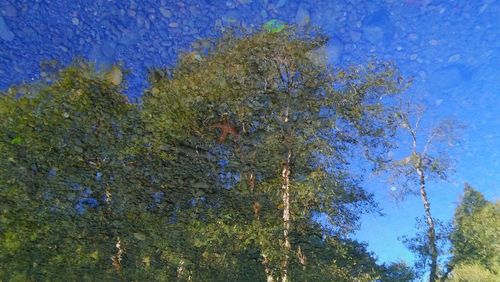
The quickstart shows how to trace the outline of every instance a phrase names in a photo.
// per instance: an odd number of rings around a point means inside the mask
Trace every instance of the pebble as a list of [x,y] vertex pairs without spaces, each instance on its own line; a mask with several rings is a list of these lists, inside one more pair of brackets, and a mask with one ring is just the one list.
[[407,38],[408,38],[408,40],[412,41],[416,41],[418,39],[418,35],[415,33],[410,33]]
[[309,23],[310,19],[310,14],[308,10],[305,7],[301,6],[300,6],[297,11],[295,18],[295,23],[296,21],[297,25],[302,27],[307,25]]
[[105,42],[100,46],[100,50],[103,55],[108,58],[110,58],[114,56],[115,54],[116,44],[113,42]]
[[2,14],[7,17],[16,17],[17,15],[17,11],[15,7],[12,5],[8,4],[2,8]]
[[180,25],[176,22],[171,22],[169,25],[169,27],[174,28],[176,28]]
[[446,66],[439,68],[432,73],[431,77],[428,82],[429,89],[433,89],[434,91],[447,90],[454,88],[469,80],[472,74],[472,72],[467,66],[459,64],[454,65]]
[[75,17],[72,18],[72,23],[75,25],[79,25],[79,19]]
[[123,74],[120,68],[116,66],[113,66],[110,71],[106,74],[106,80],[116,86],[120,85],[123,79]]
[[170,18],[172,16],[172,12],[166,8],[164,7],[160,7],[160,12],[162,16],[166,18]]
[[456,62],[460,60],[461,56],[460,54],[456,54],[451,56],[448,58],[448,63],[451,63]]
[[363,28],[364,33],[365,37],[369,42],[373,43],[380,42],[384,37],[384,32],[383,28],[375,26],[368,26]]
[[279,7],[277,8],[283,7],[286,3],[287,5],[287,0],[279,0],[277,4],[276,2],[276,7]]
[[423,70],[420,70],[418,73],[420,78],[423,80],[426,80],[427,78],[427,72]]
[[339,63],[343,53],[345,47],[343,43],[340,38],[336,37],[332,37],[326,46],[326,55],[328,64],[333,65],[335,65]]
[[324,46],[321,47],[316,49],[308,52],[307,55],[309,59],[310,59],[312,63],[318,66],[324,66],[327,60],[327,54],[326,47]]
[[359,32],[353,31],[349,34],[351,35],[351,39],[353,42],[357,42],[360,41],[362,34]]
[[121,35],[120,43],[126,45],[132,45],[138,42],[140,38],[139,37],[139,36],[135,30],[127,29],[123,29]]
[[388,41],[392,39],[394,27],[391,20],[390,14],[387,10],[383,9],[373,13],[369,15],[362,21],[363,27],[363,32],[365,37],[369,42],[374,43],[378,43],[384,41]]
[[33,29],[29,27],[26,27],[21,30],[21,34],[23,34],[19,37],[22,37],[25,42],[31,42],[35,41],[40,40],[40,37],[38,33]]
[[0,16],[0,39],[7,41],[11,41],[13,40],[15,35],[14,34],[9,28],[5,22],[2,16]]

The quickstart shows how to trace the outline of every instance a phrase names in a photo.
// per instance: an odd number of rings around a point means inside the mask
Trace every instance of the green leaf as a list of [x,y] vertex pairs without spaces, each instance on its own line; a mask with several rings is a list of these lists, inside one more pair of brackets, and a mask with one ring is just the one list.
[[18,136],[14,138],[13,138],[10,143],[14,145],[17,145],[21,144],[23,140],[22,137]]
[[285,28],[285,24],[282,22],[275,19],[272,19],[265,23],[263,26],[265,30],[271,33],[276,33],[280,32]]
[[133,233],[133,235],[137,240],[141,240],[142,241],[146,239],[146,235],[142,233]]

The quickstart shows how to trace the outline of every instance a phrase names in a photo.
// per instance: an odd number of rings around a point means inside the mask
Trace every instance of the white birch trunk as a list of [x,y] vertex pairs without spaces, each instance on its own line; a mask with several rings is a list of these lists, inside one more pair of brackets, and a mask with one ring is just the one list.
[[430,208],[430,204],[428,200],[425,188],[425,178],[424,171],[420,168],[420,162],[417,168],[417,173],[419,176],[420,191],[421,197],[424,207],[426,220],[428,227],[427,235],[429,242],[429,248],[431,259],[430,271],[429,282],[433,282],[438,279],[437,274],[437,251],[436,240],[435,225],[431,213]]
[[[292,154],[290,147],[288,147],[287,156],[282,168],[282,194],[283,216],[283,222],[284,256],[281,265],[281,282],[288,282],[288,274],[289,254],[291,249],[291,245],[289,237],[290,227],[290,165]],[[288,106],[285,111],[284,121],[285,125],[288,122],[289,112]]]
[[287,160],[284,165],[282,171],[282,176],[283,180],[282,189],[283,219],[283,227],[284,249],[284,258],[282,262],[282,276],[281,282],[288,282],[288,269],[289,253],[291,249],[291,245],[289,237],[290,227],[290,178],[289,180],[290,172],[290,167],[289,167],[291,156],[291,150],[289,150],[287,156]]
[[[121,276],[121,268],[122,270],[121,264],[123,251],[120,237],[118,235],[115,242],[115,245],[116,251],[115,255],[111,257],[113,267],[117,273],[117,274]],[[106,199],[106,203],[108,207],[107,207],[109,212],[111,212],[111,199],[112,195],[107,186],[105,192]]]

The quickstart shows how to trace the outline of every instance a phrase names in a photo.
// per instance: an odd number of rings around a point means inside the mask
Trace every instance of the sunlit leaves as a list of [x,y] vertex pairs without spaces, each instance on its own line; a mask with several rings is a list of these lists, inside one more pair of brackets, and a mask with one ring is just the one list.
[[457,267],[460,265],[471,265],[471,267],[476,264],[491,272],[498,274],[500,273],[500,212],[500,205],[498,201],[494,203],[486,201],[481,193],[475,190],[471,186],[466,185],[461,203],[456,208],[454,220],[454,229],[450,236],[452,243],[452,254],[451,265]]
[[451,277],[445,281],[452,282],[458,282],[462,281],[473,282],[497,282],[500,278],[500,274],[492,272],[480,265],[476,264],[465,264],[463,265],[458,265],[454,268],[453,273],[449,276]]
[[22,143],[22,137],[18,136],[14,138],[13,138],[10,143],[14,145],[18,145]]
[[[292,184],[292,216],[294,221],[310,224],[312,212],[324,212],[340,235],[348,234],[354,227],[359,213],[372,206],[369,195],[365,194],[349,171],[346,160],[358,144],[364,144],[375,156],[377,148],[385,148],[384,137],[390,135],[392,124],[391,115],[380,101],[380,97],[397,93],[401,87],[393,80],[396,74],[390,65],[373,65],[346,70],[336,75],[324,65],[315,63],[309,54],[325,43],[324,37],[297,33],[291,28],[274,29],[272,21],[266,31],[253,34],[226,33],[208,54],[185,54],[174,69],[164,72],[172,75],[156,75],[144,100],[143,116],[154,137],[157,146],[170,141],[188,143],[202,151],[207,151],[216,158],[222,158],[228,161],[220,175],[239,175],[238,180],[223,183],[228,194],[214,197],[219,208],[211,210],[213,217],[207,218],[207,226],[202,226],[207,244],[195,239],[198,248],[232,248],[252,247],[265,256],[274,269],[279,270],[279,260],[283,255],[280,248],[281,186],[280,172],[287,149],[293,151]],[[209,127],[221,121],[225,116],[241,134],[238,139],[226,139],[222,145],[215,146],[216,135]],[[252,214],[252,207],[257,200],[261,206],[258,222]],[[191,186],[206,190],[205,182],[191,181]],[[216,240],[208,239],[231,235],[239,239]],[[249,185],[246,179],[250,174],[255,176],[255,184]],[[331,166],[318,166],[319,159],[328,160]],[[330,110],[330,116],[321,116],[321,110]],[[203,218],[208,214],[202,208],[199,215]],[[324,174],[318,178],[318,170]]]
[[[113,245],[109,234],[116,231],[111,218],[106,215],[105,188],[114,193],[119,191],[126,176],[121,169],[119,154],[125,154],[128,141],[118,136],[130,133],[133,127],[134,107],[126,102],[126,98],[118,92],[116,86],[109,83],[99,74],[94,72],[90,66],[78,62],[57,74],[59,78],[49,85],[43,84],[21,87],[25,94],[20,96],[13,90],[0,97],[0,128],[2,144],[0,156],[11,161],[0,165],[0,182],[3,213],[7,220],[1,224],[6,232],[14,232],[20,238],[32,238],[22,241],[21,247],[0,257],[3,265],[10,269],[22,268],[31,271],[34,278],[49,272],[54,278],[69,275],[69,269],[74,269],[75,275],[80,267],[90,269],[97,275],[104,269],[111,269],[106,259],[113,253],[111,248],[100,249],[105,256],[90,255],[84,249],[91,240],[98,245]],[[115,194],[113,203],[117,215],[127,196],[133,195]],[[81,191],[72,190],[74,185],[85,186]],[[0,276],[9,278],[9,272],[2,272]],[[8,186],[15,188],[15,194],[9,192]]]
[[[309,55],[325,45],[325,36],[299,32],[278,22],[270,22],[261,33],[229,32],[207,50],[184,53],[174,69],[152,70],[150,76],[151,88],[146,90],[141,105],[131,105],[121,93],[124,73],[117,65],[99,74],[87,63],[77,62],[58,73],[53,83],[14,88],[0,98],[0,157],[7,161],[0,164],[0,201],[7,207],[2,215],[2,236],[9,239],[0,251],[0,261],[13,271],[0,273],[9,280],[28,268],[32,280],[83,279],[113,280],[119,277],[138,281],[191,279],[195,281],[247,281],[264,280],[263,261],[278,274],[283,255],[281,171],[285,155],[291,150],[291,234],[293,261],[304,255],[310,263],[307,269],[292,262],[291,270],[297,281],[344,280],[355,277],[362,282],[377,276],[376,264],[363,246],[343,238],[355,228],[360,213],[375,208],[371,198],[359,185],[359,180],[349,166],[350,157],[363,149],[375,155],[387,148],[386,138],[393,128],[391,111],[379,100],[400,90],[393,67],[382,63],[335,72]],[[238,134],[217,144],[217,133],[212,126],[225,120],[233,125]],[[124,252],[120,274],[112,267],[110,257],[115,256],[118,248],[117,237]],[[319,212],[333,225],[327,231],[313,220]]]

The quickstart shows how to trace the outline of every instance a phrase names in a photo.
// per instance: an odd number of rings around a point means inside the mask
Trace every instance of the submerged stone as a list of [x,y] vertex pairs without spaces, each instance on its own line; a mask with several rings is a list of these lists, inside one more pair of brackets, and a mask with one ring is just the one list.
[[468,66],[461,64],[456,64],[436,69],[431,75],[431,79],[429,79],[428,86],[430,90],[438,91],[444,91],[452,89],[457,87],[463,83],[469,81],[472,76],[472,70]]
[[9,28],[5,22],[2,16],[0,16],[0,38],[3,40],[8,41],[12,41],[14,38],[14,34]]
[[16,17],[17,15],[17,11],[16,7],[10,4],[6,4],[2,9],[2,13],[7,17]]
[[362,23],[364,36],[368,41],[372,43],[376,43],[384,41],[387,42],[391,40],[393,36],[394,28],[390,16],[389,12],[385,10],[380,10],[371,14],[364,19]]
[[269,32],[274,33],[280,32],[281,31],[285,28],[285,24],[282,22],[275,19],[272,19],[264,24],[264,29]]
[[106,74],[106,80],[116,86],[120,85],[123,79],[123,74],[120,68],[116,66],[113,66],[110,71]]
[[297,11],[295,18],[295,22],[296,22],[298,26],[306,26],[310,21],[310,14],[307,8],[303,6],[300,6]]

